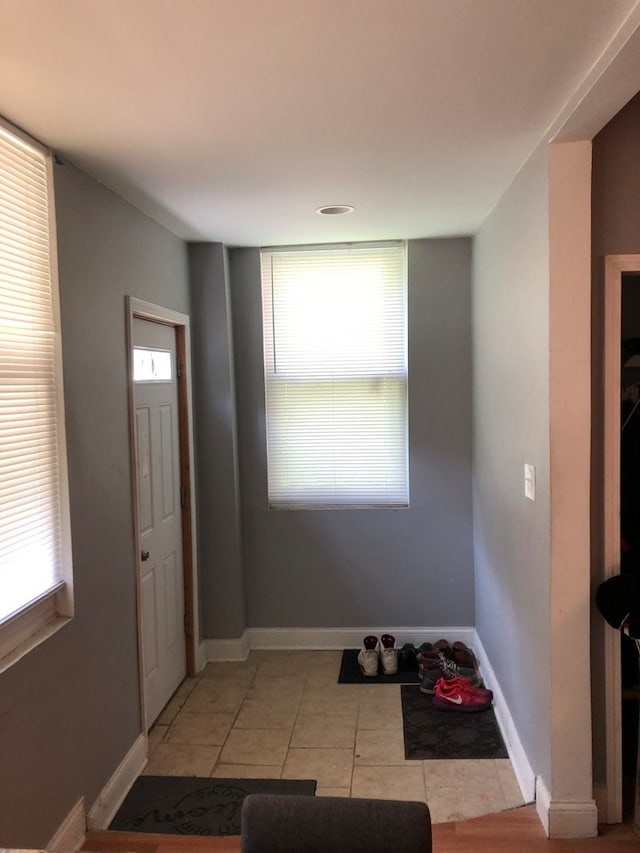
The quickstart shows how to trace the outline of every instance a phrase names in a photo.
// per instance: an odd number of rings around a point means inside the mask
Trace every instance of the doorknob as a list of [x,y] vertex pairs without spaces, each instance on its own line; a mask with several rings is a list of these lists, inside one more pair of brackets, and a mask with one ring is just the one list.
[[148,560],[150,555],[148,551],[141,550],[141,561],[146,561]]

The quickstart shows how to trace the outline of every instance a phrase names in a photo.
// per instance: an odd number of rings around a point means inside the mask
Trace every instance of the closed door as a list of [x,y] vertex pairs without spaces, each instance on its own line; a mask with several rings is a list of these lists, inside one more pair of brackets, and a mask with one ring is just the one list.
[[139,559],[141,602],[140,611],[142,638],[145,721],[148,730],[186,674],[184,615],[184,590],[180,477],[177,376],[175,330],[170,326],[134,318],[133,329],[135,436],[138,491]]

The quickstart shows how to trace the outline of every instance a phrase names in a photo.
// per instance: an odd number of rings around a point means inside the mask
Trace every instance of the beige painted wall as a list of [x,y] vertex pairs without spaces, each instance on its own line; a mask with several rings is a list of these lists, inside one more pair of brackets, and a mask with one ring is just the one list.
[[551,767],[549,831],[553,837],[562,836],[568,819],[574,825],[578,814],[584,835],[597,834],[597,813],[592,798],[590,691],[590,661],[585,651],[589,643],[590,619],[590,344],[590,298],[591,276],[590,240],[591,218],[591,142],[554,144],[549,147],[549,332],[550,534],[550,591]]

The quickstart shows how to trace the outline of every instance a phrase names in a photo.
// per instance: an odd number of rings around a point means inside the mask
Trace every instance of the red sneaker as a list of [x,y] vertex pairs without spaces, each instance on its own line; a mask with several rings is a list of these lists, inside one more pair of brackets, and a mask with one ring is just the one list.
[[455,684],[460,682],[470,688],[473,692],[486,697],[492,700],[493,698],[493,691],[484,687],[472,683],[468,677],[456,677],[456,678],[446,680],[448,685]]
[[449,680],[441,679],[435,684],[433,706],[440,710],[467,712],[478,712],[490,707],[491,703],[490,697],[465,683],[463,679]]

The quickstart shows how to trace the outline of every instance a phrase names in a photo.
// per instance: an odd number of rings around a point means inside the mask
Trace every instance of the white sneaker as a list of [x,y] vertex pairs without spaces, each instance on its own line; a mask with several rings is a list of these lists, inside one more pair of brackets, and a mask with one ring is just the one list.
[[383,673],[387,675],[397,674],[398,670],[398,653],[395,644],[395,637],[389,634],[384,634],[381,638],[380,660],[382,664]]
[[377,637],[370,635],[365,637],[363,642],[364,648],[358,654],[357,659],[361,670],[364,676],[373,677],[378,675],[379,662],[378,645]]
[[377,676],[378,674],[379,661],[378,650],[368,650],[364,649],[359,652],[357,660],[363,675],[368,676]]

